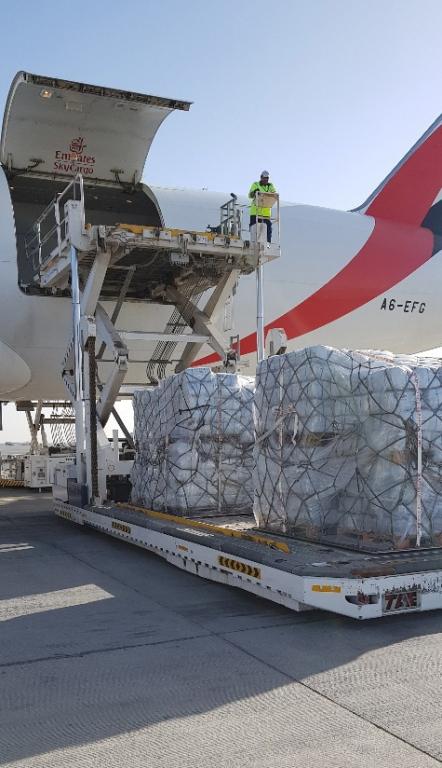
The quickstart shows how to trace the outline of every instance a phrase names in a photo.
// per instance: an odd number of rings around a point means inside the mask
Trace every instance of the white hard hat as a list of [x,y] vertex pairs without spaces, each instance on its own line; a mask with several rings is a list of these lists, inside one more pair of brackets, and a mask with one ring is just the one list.
[[269,172],[265,170],[264,169],[261,173],[261,177],[267,177],[268,179],[269,175]]

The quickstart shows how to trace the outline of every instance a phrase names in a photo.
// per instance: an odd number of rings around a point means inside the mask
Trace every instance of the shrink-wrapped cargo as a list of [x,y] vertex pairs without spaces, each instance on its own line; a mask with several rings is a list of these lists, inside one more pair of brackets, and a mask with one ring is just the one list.
[[319,346],[307,348],[263,361],[258,367],[255,406],[256,450],[254,513],[259,526],[312,539],[378,549],[399,548],[442,543],[442,367],[435,359],[391,355],[383,352],[354,352]]
[[252,408],[253,404],[254,380],[235,374],[214,374],[208,367],[190,369],[161,381],[156,389],[136,392],[134,398],[134,417],[137,452],[132,474],[132,502],[156,510],[174,512],[185,515],[200,514],[225,514],[243,512],[251,513],[253,498],[252,474],[254,437]]

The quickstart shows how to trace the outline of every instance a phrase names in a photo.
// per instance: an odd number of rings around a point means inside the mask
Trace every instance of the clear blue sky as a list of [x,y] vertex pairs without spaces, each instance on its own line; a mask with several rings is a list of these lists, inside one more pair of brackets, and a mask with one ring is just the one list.
[[[19,5],[2,1],[0,100],[4,104],[13,75],[22,70],[194,101],[189,113],[172,114],[160,129],[145,169],[145,179],[152,184],[244,192],[262,168],[267,168],[283,199],[348,209],[361,203],[441,111],[442,30],[442,1],[438,0],[260,0],[246,2],[230,0],[97,0],[65,2],[23,0]],[[14,422],[8,408],[3,439],[11,439]]]

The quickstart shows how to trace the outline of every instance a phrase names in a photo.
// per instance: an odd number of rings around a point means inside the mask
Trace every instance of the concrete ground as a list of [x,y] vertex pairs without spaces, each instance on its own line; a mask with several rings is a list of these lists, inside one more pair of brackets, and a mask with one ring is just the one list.
[[372,622],[359,622],[319,612],[296,614],[246,594],[187,575],[146,552],[54,517],[50,511],[50,497],[3,489],[0,494],[0,765],[36,768],[98,768],[207,768],[428,768],[442,763],[442,614],[436,613],[398,616]]

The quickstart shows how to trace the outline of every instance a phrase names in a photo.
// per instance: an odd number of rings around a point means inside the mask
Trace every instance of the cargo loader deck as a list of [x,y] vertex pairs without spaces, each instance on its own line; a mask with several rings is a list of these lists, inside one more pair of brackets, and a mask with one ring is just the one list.
[[55,500],[53,509],[57,515],[78,524],[88,526],[153,552],[174,565],[194,575],[239,588],[297,611],[317,608],[359,619],[375,618],[395,613],[415,612],[442,608],[442,549],[426,549],[390,553],[372,554],[316,544],[267,533],[253,528],[253,518],[245,516],[223,518],[217,521],[213,518],[187,519],[173,514],[156,512],[128,505],[81,508]]

